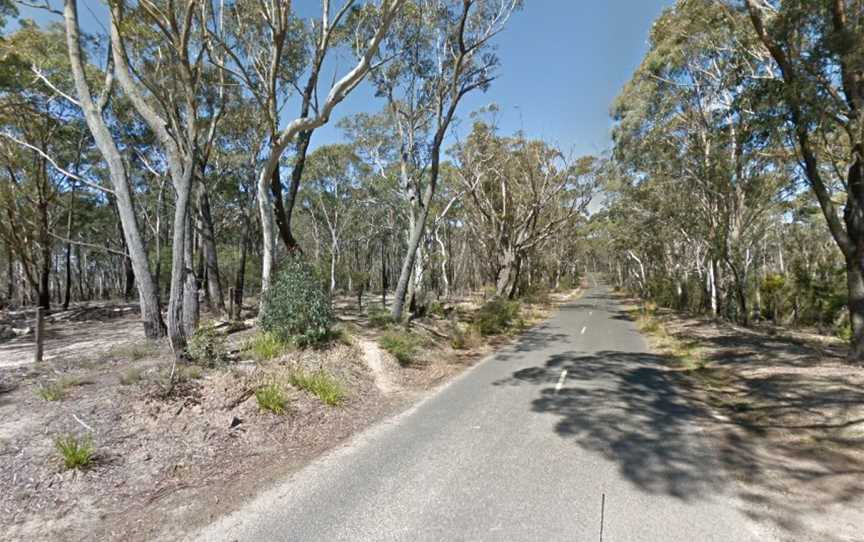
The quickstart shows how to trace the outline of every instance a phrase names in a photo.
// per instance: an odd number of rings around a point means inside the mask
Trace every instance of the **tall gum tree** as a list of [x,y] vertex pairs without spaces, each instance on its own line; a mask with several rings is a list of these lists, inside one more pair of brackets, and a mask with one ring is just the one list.
[[[226,61],[220,65],[239,80],[256,99],[265,113],[268,129],[263,159],[257,174],[257,194],[262,234],[262,265],[261,284],[262,292],[269,289],[274,262],[276,237],[272,188],[283,155],[290,145],[329,121],[334,109],[357,87],[375,66],[375,55],[390,26],[403,7],[406,0],[382,0],[378,3],[367,3],[365,11],[372,21],[368,39],[355,47],[359,57],[355,66],[331,86],[325,100],[319,105],[317,98],[317,73],[310,91],[312,97],[307,111],[301,110],[301,115],[286,123],[282,121],[281,113],[288,90],[297,80],[285,77],[282,68],[290,64],[294,56],[298,55],[297,44],[302,28],[298,26],[290,0],[273,0],[265,3],[245,3],[243,9],[253,13],[252,21],[264,21],[262,28],[265,39],[259,34],[249,43],[247,34],[221,40]],[[331,1],[322,0],[322,16],[317,28],[321,33],[318,48],[328,49],[332,45],[331,37],[344,16],[358,4],[353,0],[347,0],[336,12],[331,14]],[[235,50],[230,44],[239,45]]]
[[[463,98],[474,90],[486,90],[495,78],[494,71],[499,63],[492,42],[493,38],[502,31],[511,14],[522,5],[519,0],[479,1],[474,0],[434,0],[413,2],[410,16],[403,21],[404,27],[387,45],[382,54],[395,56],[395,68],[377,81],[379,93],[387,97],[389,110],[396,120],[401,145],[400,152],[401,182],[411,209],[407,245],[395,291],[391,315],[397,321],[402,319],[417,259],[418,251],[426,232],[426,224],[439,179],[441,167],[441,150],[458,107]],[[427,52],[408,46],[397,38],[401,35],[415,42],[430,44]],[[422,168],[417,168],[416,155],[427,155]],[[424,141],[418,141],[422,133],[429,134]]]
[[[789,124],[802,160],[804,175],[817,199],[830,231],[845,260],[848,292],[848,306],[852,332],[849,358],[857,362],[864,360],[864,59],[864,7],[860,0],[745,0],[744,4],[755,32],[779,69],[781,80],[773,98],[785,107]],[[818,135],[833,128],[843,137],[846,152],[844,176],[832,182],[827,152],[821,148]],[[842,218],[837,208],[835,184],[846,194]]]
[[82,51],[77,8],[77,0],[65,0],[63,14],[65,23],[67,47],[77,99],[94,140],[107,165],[125,241],[136,278],[140,304],[140,313],[146,336],[153,339],[165,336],[166,328],[162,318],[157,288],[150,270],[142,235],[137,221],[127,166],[112,133],[103,116],[113,82],[113,67],[110,61],[106,71],[106,79],[101,96],[94,99],[86,74]]

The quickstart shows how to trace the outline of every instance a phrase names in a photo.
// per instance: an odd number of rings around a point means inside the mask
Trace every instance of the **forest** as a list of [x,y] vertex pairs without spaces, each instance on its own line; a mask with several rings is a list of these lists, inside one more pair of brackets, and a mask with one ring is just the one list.
[[[519,16],[554,8],[520,0],[109,0],[0,0],[0,395],[15,394],[4,419],[27,415],[32,427],[45,425],[40,441],[21,428],[0,434],[0,444],[17,443],[16,463],[0,470],[0,480],[45,479],[55,474],[40,457],[59,453],[66,471],[90,470],[92,488],[121,487],[111,476],[153,480],[138,493],[150,503],[162,498],[163,480],[174,480],[175,504],[212,481],[207,467],[220,465],[239,482],[274,466],[270,456],[240,467],[235,438],[299,465],[417,398],[506,344],[532,352],[592,332],[590,323],[543,336],[544,322],[580,309],[610,312],[607,335],[632,320],[653,353],[698,382],[738,431],[763,423],[753,412],[774,407],[827,421],[839,432],[860,426],[860,366],[864,361],[864,0],[670,0],[647,32],[644,55],[610,105],[608,147],[589,154],[502,121],[512,104],[483,101],[509,66],[498,42]],[[806,366],[847,376],[842,387],[822,380],[792,406],[777,388],[802,389],[784,374],[758,387],[746,371],[757,358],[772,360],[771,371],[799,363],[799,347],[834,361]],[[557,395],[581,365],[547,376],[571,351],[536,367],[494,381],[493,386],[560,381],[532,403],[532,411],[577,416]],[[22,538],[63,536],[39,530],[46,497],[23,485],[8,501]],[[607,432],[560,421],[558,435],[583,435],[582,449],[605,451]],[[138,531],[105,497],[114,530],[144,539],[167,537],[166,525]],[[147,435],[147,457],[113,472],[104,455],[136,457],[130,434]],[[618,366],[629,335],[615,331],[621,340],[591,354]],[[830,434],[837,455],[864,442],[859,433]],[[226,433],[207,445],[212,424],[250,432]],[[733,450],[735,469],[755,459]],[[42,335],[49,341],[49,365],[42,363]],[[768,444],[768,429],[745,438]],[[95,532],[78,519],[69,524],[82,533]],[[671,458],[641,453],[669,467]],[[349,105],[367,96],[364,112]],[[66,413],[42,403],[70,404]]]

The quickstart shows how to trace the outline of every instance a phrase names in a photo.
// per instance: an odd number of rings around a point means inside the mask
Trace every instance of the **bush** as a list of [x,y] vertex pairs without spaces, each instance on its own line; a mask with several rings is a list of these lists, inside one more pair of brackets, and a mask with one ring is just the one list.
[[257,361],[264,361],[278,357],[285,352],[289,345],[274,333],[266,332],[259,332],[247,343],[246,348]]
[[286,409],[286,399],[280,386],[276,383],[272,383],[259,387],[255,392],[255,397],[260,408],[280,415],[284,413]]
[[332,406],[338,405],[345,398],[345,392],[341,384],[334,378],[322,370],[311,373],[306,372],[298,369],[292,372],[289,377],[289,382],[294,386],[313,394],[326,404]]
[[433,301],[429,306],[428,311],[427,311],[429,315],[440,317],[445,317],[447,313],[447,310],[443,303],[439,301]]
[[499,334],[506,332],[519,322],[520,306],[517,301],[511,301],[501,297],[495,297],[484,304],[476,313],[474,319],[474,326],[481,335],[485,336]]
[[65,396],[65,388],[60,382],[52,382],[54,383],[43,384],[38,387],[36,392],[39,397],[46,401],[61,401]]
[[376,328],[384,328],[394,323],[393,319],[390,312],[383,309],[378,308],[370,311],[368,316],[370,325]]
[[379,345],[394,356],[401,365],[407,365],[413,361],[419,342],[417,338],[409,332],[398,330],[392,330],[384,333],[378,340]]
[[54,440],[55,447],[63,459],[65,469],[82,469],[92,462],[94,451],[91,437],[80,439],[74,435],[59,436]]
[[186,352],[191,360],[204,365],[211,366],[215,366],[228,361],[228,352],[225,343],[225,338],[213,326],[201,326],[191,337],[187,345]]
[[274,334],[284,341],[303,346],[317,343],[328,338],[328,333],[333,320],[333,315],[329,295],[312,266],[297,256],[290,256],[283,261],[264,299],[260,325],[263,330]]
[[479,344],[479,338],[477,330],[473,327],[469,327],[465,329],[455,322],[452,326],[450,336],[451,347],[458,350],[469,349]]

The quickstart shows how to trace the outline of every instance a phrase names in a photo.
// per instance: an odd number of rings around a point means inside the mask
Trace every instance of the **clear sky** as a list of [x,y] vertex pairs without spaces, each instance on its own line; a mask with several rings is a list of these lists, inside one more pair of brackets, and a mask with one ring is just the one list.
[[[471,111],[494,102],[500,107],[500,128],[506,134],[522,128],[529,136],[542,138],[576,154],[600,153],[609,147],[611,122],[609,115],[610,104],[646,52],[648,34],[652,21],[674,0],[525,0],[525,7],[513,15],[506,28],[497,38],[498,54],[501,61],[499,76],[488,92],[470,95],[460,107],[459,115],[464,121],[456,128],[461,135],[470,128],[468,117]],[[359,88],[338,107],[330,124],[317,130],[313,139],[313,146],[338,141],[342,135],[335,125],[343,116],[362,111],[375,112],[383,106],[383,101],[375,98],[368,84]],[[105,15],[104,4],[96,0],[80,0],[79,14],[83,30],[99,34],[102,28],[93,18]],[[325,69],[323,81],[330,82],[334,74],[344,74],[353,62],[347,55],[336,55]],[[321,5],[315,0],[295,1],[301,16],[317,14]],[[21,15],[44,22],[50,18],[25,9]],[[60,9],[61,1],[52,0],[52,4]],[[298,109],[289,107],[289,113]]]
[[[505,134],[522,128],[529,136],[542,138],[581,155],[600,153],[610,145],[610,105],[646,53],[648,34],[652,23],[664,8],[673,4],[673,0],[526,0],[524,8],[513,16],[497,41],[501,65],[498,78],[487,92],[470,95],[463,103],[459,113],[463,121],[458,130],[463,133],[470,128],[468,116],[471,111],[493,102],[500,106],[500,128]],[[355,111],[376,111],[383,105],[368,88],[359,89],[337,111],[337,118]],[[339,138],[338,129],[332,124],[315,133],[314,142],[319,143]]]

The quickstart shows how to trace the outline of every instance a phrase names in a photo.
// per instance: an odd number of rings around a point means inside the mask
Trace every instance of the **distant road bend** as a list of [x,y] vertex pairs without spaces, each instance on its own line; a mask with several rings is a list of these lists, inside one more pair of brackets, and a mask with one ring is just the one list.
[[674,384],[604,285],[589,289],[581,299],[561,308],[549,322],[525,334],[516,344],[497,353],[412,409],[361,434],[348,445],[325,456],[196,535],[201,540],[335,541],[516,540],[697,542],[771,540],[744,516],[706,437],[700,433],[693,407],[677,394]]

